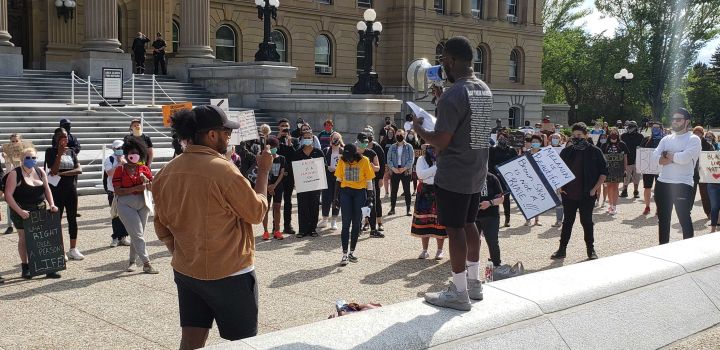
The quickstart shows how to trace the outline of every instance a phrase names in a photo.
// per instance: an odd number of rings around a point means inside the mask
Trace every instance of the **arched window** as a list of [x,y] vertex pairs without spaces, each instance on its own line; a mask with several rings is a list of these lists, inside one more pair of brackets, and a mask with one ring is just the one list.
[[520,63],[520,54],[517,50],[513,50],[510,55],[509,68],[509,79],[514,82],[515,82],[519,81]]
[[474,51],[473,67],[474,71],[478,76],[479,79],[484,80],[485,78],[485,56],[486,56],[482,47],[477,47]]
[[508,122],[508,126],[513,129],[517,127],[520,116],[521,118],[521,113],[519,108],[517,107],[512,107],[509,109]]
[[358,73],[362,72],[364,69],[365,65],[365,61],[366,55],[364,46],[361,40],[357,45],[356,64],[357,65],[356,69]]
[[234,62],[236,59],[236,35],[234,30],[230,26],[226,25],[221,25],[216,32],[216,46],[215,48],[216,58],[225,61],[229,61]]
[[271,31],[271,40],[276,44],[276,50],[280,56],[280,62],[288,62],[287,49],[287,41],[284,33],[278,30]]
[[507,12],[508,16],[512,16],[517,17],[518,13],[517,8],[518,8],[517,4],[517,0],[507,0]]
[[176,53],[179,49],[179,25],[177,21],[173,20],[172,23],[172,51]]
[[436,47],[435,52],[435,64],[437,65],[441,64],[441,61],[444,49],[444,45],[441,41]]
[[316,38],[315,45],[315,73],[323,75],[332,75],[332,49],[330,39],[325,35],[320,35]]

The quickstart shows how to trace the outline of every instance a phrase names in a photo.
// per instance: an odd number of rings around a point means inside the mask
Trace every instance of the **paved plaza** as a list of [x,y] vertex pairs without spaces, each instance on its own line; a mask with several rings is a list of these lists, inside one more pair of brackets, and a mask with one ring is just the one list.
[[[21,349],[175,349],[179,346],[180,333],[176,291],[168,252],[156,236],[151,222],[146,231],[149,253],[159,275],[123,272],[127,263],[128,247],[110,248],[110,226],[106,196],[81,196],[79,247],[86,257],[84,261],[70,261],[62,279],[56,280],[37,278],[28,281],[21,279],[16,234],[0,236],[0,275],[6,278],[6,283],[0,286],[0,312],[3,330],[0,334],[0,350]],[[410,217],[398,215],[386,219],[386,239],[377,239],[362,235],[356,252],[360,262],[343,267],[338,266],[341,257],[339,232],[322,231],[320,237],[296,239],[288,235],[284,241],[260,241],[261,226],[255,226],[257,253],[256,269],[260,290],[260,334],[326,319],[332,312],[335,300],[391,304],[422,296],[427,291],[437,291],[444,287],[451,276],[448,257],[440,261],[417,259],[421,242],[409,235]],[[568,257],[563,262],[553,262],[548,257],[557,248],[560,231],[550,226],[554,221],[554,212],[542,216],[540,227],[525,227],[523,219],[513,205],[512,227],[500,231],[503,263],[523,262],[528,273],[581,262],[586,259],[581,227],[577,221],[568,250]],[[642,216],[642,200],[621,199],[616,218],[603,213],[604,209],[596,208],[596,249],[600,258],[657,245],[657,229],[655,218]],[[709,228],[698,202],[693,211],[696,235],[708,234]],[[673,344],[670,348],[696,349],[709,344],[702,335]],[[671,241],[682,239],[677,221],[673,218]],[[705,336],[717,345],[719,330],[711,328]],[[224,342],[213,328],[207,345]],[[488,252],[483,241],[481,261],[487,260]],[[5,223],[5,202],[0,209]],[[432,241],[429,250],[433,256],[435,247]],[[387,212],[389,204],[387,199],[383,208]]]

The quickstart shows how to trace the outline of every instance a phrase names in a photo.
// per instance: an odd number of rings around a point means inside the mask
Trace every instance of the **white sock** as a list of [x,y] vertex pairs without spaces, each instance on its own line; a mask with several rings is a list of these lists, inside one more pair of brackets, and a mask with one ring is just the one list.
[[466,261],[467,269],[468,273],[467,277],[468,279],[479,280],[479,262],[476,262]]
[[452,277],[454,285],[455,285],[458,292],[462,292],[466,290],[467,290],[467,282],[466,271],[462,271],[461,273],[452,273]]

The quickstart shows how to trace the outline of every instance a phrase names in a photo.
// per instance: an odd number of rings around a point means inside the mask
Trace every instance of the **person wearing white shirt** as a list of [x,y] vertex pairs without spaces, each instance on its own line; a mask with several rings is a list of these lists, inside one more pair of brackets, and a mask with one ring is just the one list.
[[425,259],[429,258],[428,249],[430,238],[435,238],[437,243],[437,251],[434,259],[439,260],[443,258],[443,251],[444,239],[448,236],[444,227],[440,225],[437,219],[437,209],[435,195],[434,177],[437,170],[435,148],[431,145],[424,145],[424,155],[418,158],[416,166],[416,172],[420,183],[417,190],[415,205],[410,235],[421,238],[422,246],[422,251],[418,259]]
[[701,139],[687,130],[691,124],[691,115],[685,108],[680,108],[673,114],[671,121],[672,135],[665,136],[659,143],[653,154],[653,161],[658,162],[661,168],[655,189],[655,199],[657,207],[657,213],[659,224],[659,244],[665,244],[669,242],[670,234],[670,224],[673,205],[682,228],[683,239],[692,238],[694,234],[691,216],[691,211],[695,197],[694,182],[693,178],[695,165],[699,158],[701,150]]
[[[111,206],[114,199],[114,188],[112,183],[112,179],[115,171],[118,167],[125,163],[122,147],[125,143],[121,140],[115,140],[112,144],[113,153],[106,158],[103,163],[103,170],[105,173],[103,177],[103,183],[108,197],[108,201]],[[112,237],[111,247],[116,247],[119,245],[126,246],[130,246],[130,241],[126,230],[120,218],[118,217],[112,219]]]

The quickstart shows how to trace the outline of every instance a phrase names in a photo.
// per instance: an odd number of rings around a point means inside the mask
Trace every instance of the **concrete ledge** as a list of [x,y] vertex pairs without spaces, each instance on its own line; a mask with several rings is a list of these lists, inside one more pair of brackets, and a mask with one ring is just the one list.
[[215,345],[212,349],[477,349],[656,349],[720,323],[720,234],[711,234],[689,240],[532,274],[489,284],[485,288],[485,300],[475,303],[471,311],[463,312],[433,307],[418,299],[352,315],[275,332],[239,341]]

